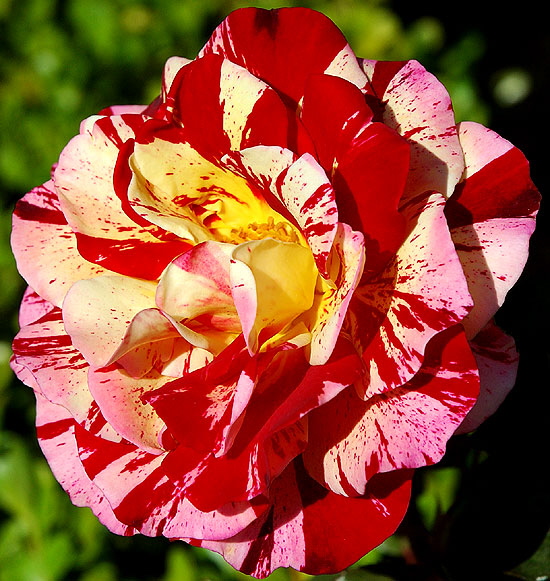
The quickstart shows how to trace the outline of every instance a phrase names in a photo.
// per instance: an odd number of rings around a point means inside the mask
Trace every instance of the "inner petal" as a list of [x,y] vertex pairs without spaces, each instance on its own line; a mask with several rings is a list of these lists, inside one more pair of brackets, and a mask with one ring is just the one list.
[[267,225],[268,229],[281,225],[287,236],[292,236],[293,227],[265,201],[259,188],[254,187],[243,177],[202,157],[189,143],[168,141],[156,137],[151,143],[144,144],[136,143],[134,152],[129,161],[133,174],[128,193],[130,203],[136,212],[151,222],[187,240],[197,243],[207,240],[216,240],[220,242],[239,242],[244,232],[252,233],[255,226]]

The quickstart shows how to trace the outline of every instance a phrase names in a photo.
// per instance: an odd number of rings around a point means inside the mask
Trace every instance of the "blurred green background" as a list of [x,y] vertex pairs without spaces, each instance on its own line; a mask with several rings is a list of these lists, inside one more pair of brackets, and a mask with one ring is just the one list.
[[[0,581],[190,581],[243,579],[214,554],[162,539],[116,537],[102,528],[88,510],[74,508],[52,477],[35,441],[33,424],[34,406],[31,390],[18,383],[9,369],[10,341],[17,330],[16,311],[24,286],[15,268],[9,247],[10,215],[16,200],[32,187],[45,181],[64,144],[77,132],[80,120],[111,104],[148,103],[157,95],[164,61],[173,54],[193,58],[216,25],[234,8],[251,5],[269,8],[298,5],[319,9],[336,21],[359,56],[378,59],[418,59],[445,83],[453,98],[457,118],[486,123],[523,150],[532,164],[533,178],[543,193],[548,190],[547,163],[549,152],[546,119],[550,86],[550,37],[541,4],[528,0],[509,9],[482,2],[436,3],[369,1],[254,2],[199,0],[0,0],[0,461]],[[547,414],[549,366],[547,334],[549,318],[549,253],[548,220],[543,206],[526,271],[498,315],[498,322],[516,338],[522,357],[518,384],[499,412],[474,435],[454,438],[441,465],[417,472],[412,506],[399,532],[343,575],[324,578],[344,580],[482,580],[517,579],[543,581],[550,578],[550,546],[545,537],[549,523]],[[271,576],[274,581],[306,579],[305,575],[280,569]]]

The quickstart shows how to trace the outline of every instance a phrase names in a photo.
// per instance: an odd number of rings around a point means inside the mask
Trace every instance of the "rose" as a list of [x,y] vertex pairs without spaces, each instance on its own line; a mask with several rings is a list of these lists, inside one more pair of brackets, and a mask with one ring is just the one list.
[[64,149],[50,181],[28,193],[15,208],[12,243],[19,269],[29,285],[21,306],[21,330],[14,342],[13,370],[37,393],[37,436],[54,473],[75,504],[88,506],[111,531],[122,534],[162,535],[217,550],[237,568],[262,578],[279,565],[322,574],[344,568],[393,533],[407,509],[412,469],[439,461],[453,432],[471,430],[493,412],[514,383],[517,355],[512,341],[491,320],[523,268],[539,199],[523,155],[507,141],[475,123],[455,124],[449,96],[440,83],[416,62],[380,62],[357,59],[336,27],[322,15],[304,8],[235,11],[222,23],[194,61],[174,57],[166,63],[161,96],[149,106],[114,106],[83,122],[80,132]]

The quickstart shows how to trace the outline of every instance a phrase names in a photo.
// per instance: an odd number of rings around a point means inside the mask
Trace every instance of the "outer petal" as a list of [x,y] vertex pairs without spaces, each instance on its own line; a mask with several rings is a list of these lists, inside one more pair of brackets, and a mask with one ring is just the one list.
[[84,259],[77,250],[76,238],[59,206],[59,201],[51,180],[34,189],[23,197],[16,205],[13,216],[13,224],[11,243],[19,272],[37,293],[55,306],[61,306],[64,297],[71,284],[77,280],[90,278],[105,273],[105,269]]
[[176,240],[161,241],[156,235],[162,236],[157,227],[139,225],[123,211],[121,202],[114,191],[113,176],[119,150],[125,142],[135,136],[131,124],[143,125],[145,119],[140,114],[120,117],[90,118],[83,126],[81,134],[71,140],[61,154],[54,176],[54,184],[60,199],[62,210],[70,226],[76,234],[80,254],[88,260],[116,272],[154,280],[173,257],[184,251],[186,245]]
[[296,103],[300,101],[304,91],[305,82],[310,75],[324,72],[345,78],[360,87],[364,86],[366,80],[351,49],[339,29],[325,16],[320,13],[303,8],[269,10],[246,8],[231,13],[216,30],[199,55],[216,53],[242,66]]
[[414,199],[404,209],[408,224],[408,236],[393,260],[383,272],[358,288],[350,308],[353,335],[357,337],[370,375],[364,386],[365,397],[397,387],[410,380],[421,367],[426,344],[437,333],[462,321],[468,312],[472,304],[460,262],[454,248],[443,212],[445,202],[439,194]]
[[450,199],[445,212],[451,229],[451,233],[466,275],[470,291],[474,300],[474,308],[465,320],[464,324],[470,338],[475,336],[492,317],[503,302],[508,291],[516,282],[524,267],[528,254],[529,239],[534,229],[540,196],[529,176],[528,162],[519,150],[493,132],[475,123],[464,123],[459,126],[459,133],[466,160],[466,169],[463,179]]
[[78,452],[87,475],[105,494],[117,518],[123,522],[130,523],[143,534],[150,536],[164,536],[168,538],[187,538],[191,537],[224,539],[237,533],[250,524],[264,509],[259,502],[255,507],[248,503],[235,503],[225,506],[219,511],[205,513],[196,509],[184,496],[182,484],[188,476],[191,466],[180,465],[180,475],[177,481],[167,478],[163,463],[169,453],[155,455],[141,450],[130,444],[116,444],[92,436],[82,429],[76,429]]
[[155,307],[154,299],[156,286],[151,282],[119,276],[103,276],[75,283],[67,295],[63,307],[63,318],[66,329],[76,347],[90,364],[97,367],[106,366],[123,341],[132,319],[142,310]]
[[370,81],[365,90],[367,94],[375,96],[382,105],[382,121],[408,140],[411,146],[411,164],[405,200],[429,190],[438,191],[446,197],[450,196],[461,177],[464,167],[464,161],[449,94],[443,85],[416,61],[409,61],[402,63],[363,60],[363,68]]
[[278,567],[290,567],[311,574],[322,574],[341,570],[350,565],[393,533],[402,519],[407,507],[410,493],[410,482],[406,473],[380,477],[363,498],[351,499],[333,493],[320,486],[307,475],[300,462],[296,460],[272,485],[270,491],[271,509],[241,533],[224,542],[214,541],[199,541],[195,543],[222,554],[225,559],[239,570],[260,578],[265,577]]
[[78,456],[74,432],[77,425],[67,410],[50,402],[37,393],[37,435],[42,450],[56,478],[66,491],[75,505],[82,507],[90,507],[101,523],[114,533],[125,536],[134,535],[137,531],[132,527],[119,521],[116,517],[102,492],[89,478],[83,468]]
[[[310,444],[303,456],[306,467],[312,476],[338,494],[353,496],[364,494],[367,481],[376,473],[418,467],[438,462],[444,454],[447,441],[475,402],[479,389],[479,382],[475,362],[464,334],[458,326],[433,338],[427,349],[424,366],[408,384],[362,402],[353,389],[346,390],[326,405],[309,414],[309,432]],[[330,423],[331,429],[325,427]]]
[[[13,341],[14,361],[25,370],[24,374],[16,367],[16,374],[40,395],[58,406],[65,407],[76,421],[92,431],[110,439],[119,440],[119,436],[107,423],[89,391],[87,381],[88,365],[79,352],[72,344],[70,337],[66,334],[59,308],[48,312],[41,318],[22,328]],[[32,375],[27,377],[25,372]]]
[[476,403],[459,427],[456,433],[466,433],[475,429],[494,413],[502,403],[515,384],[519,359],[515,346],[514,340],[503,332],[491,321],[478,334],[470,343],[478,366],[480,378],[480,393]]

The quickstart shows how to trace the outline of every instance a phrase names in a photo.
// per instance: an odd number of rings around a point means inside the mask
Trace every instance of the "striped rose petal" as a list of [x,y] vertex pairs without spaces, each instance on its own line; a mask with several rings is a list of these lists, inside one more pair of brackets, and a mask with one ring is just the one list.
[[465,155],[466,165],[465,175],[448,203],[445,211],[452,237],[465,272],[470,292],[474,301],[474,307],[463,323],[470,338],[474,337],[491,319],[503,302],[509,289],[515,284],[523,269],[528,255],[530,237],[534,230],[540,196],[530,178],[528,162],[520,151],[500,136],[478,124],[472,123],[462,123],[459,127],[459,134]]
[[36,394],[37,400],[37,435],[40,446],[56,479],[68,493],[74,505],[82,507],[89,507],[99,520],[103,524],[114,533],[125,536],[131,536],[137,532],[134,528],[118,520],[100,488],[95,485],[86,474],[79,459],[75,437],[75,431],[78,426],[70,413],[63,407],[50,402],[39,394]]
[[[319,485],[309,477],[300,462],[296,460],[270,487],[270,509],[241,533],[225,541],[198,540],[193,543],[218,552],[232,565],[243,572],[262,579],[278,567],[290,567],[314,575],[329,571],[339,571],[352,564],[394,532],[403,517],[410,494],[410,481],[406,472],[379,476],[371,486],[368,493],[362,498],[348,498],[332,493]],[[330,526],[327,526],[327,515],[330,515]]]
[[239,65],[214,54],[207,54],[182,68],[176,76],[166,97],[167,102],[173,102],[172,114],[175,122],[182,127],[182,139],[191,143],[203,157],[214,162],[228,152],[259,144],[286,146],[289,138],[288,129],[290,117],[286,107],[274,90],[261,80]]
[[357,59],[339,29],[325,15],[302,8],[271,10],[251,8],[232,12],[219,26],[198,56],[215,53],[245,68],[297,104],[303,96],[305,83],[310,75],[320,73],[337,75],[361,87],[366,83],[366,79],[357,63]]
[[60,309],[53,309],[41,318],[22,328],[13,341],[14,363],[26,369],[30,376],[25,382],[52,403],[70,410],[71,417],[91,431],[111,440],[120,441],[120,436],[108,425],[88,388],[87,382],[89,367],[79,351],[74,347],[65,331]]
[[464,170],[464,161],[449,93],[435,76],[427,72],[422,65],[413,60],[400,63],[368,60],[362,60],[363,69],[369,81],[365,89],[367,95],[373,95],[382,105],[381,120],[407,140],[411,147],[410,171],[407,182],[405,200],[429,190],[434,190],[447,197],[451,195]]
[[190,476],[197,457],[191,453],[187,466],[180,455],[180,478],[175,481],[167,477],[163,465],[171,452],[156,455],[143,451],[131,444],[109,442],[93,436],[84,430],[76,428],[76,436],[79,456],[88,477],[99,489],[104,490],[109,503],[116,517],[124,523],[130,523],[143,534],[150,536],[164,535],[168,538],[194,537],[223,539],[238,533],[258,517],[266,507],[259,503],[232,503],[223,507],[219,511],[203,512],[194,507],[184,495],[184,483]]
[[[411,381],[404,385],[362,401],[353,389],[347,389],[327,404],[313,411],[309,416],[309,436],[311,444],[303,454],[305,465],[308,471],[316,480],[336,493],[348,496],[357,496],[365,493],[368,480],[377,473],[423,466],[439,461],[444,454],[446,442],[474,404],[479,391],[479,382],[475,361],[463,332],[458,326],[436,336],[427,347],[423,366]],[[325,429],[329,421],[331,426],[331,431]]]
[[231,292],[230,275],[230,258],[235,246],[228,244],[207,241],[197,245],[171,263],[160,278],[156,293],[156,304],[169,319],[174,322],[176,327],[183,337],[193,345],[217,354],[225,348],[241,331],[241,325]]
[[33,289],[42,297],[54,305],[60,307],[69,288],[77,280],[89,278],[105,273],[105,269],[84,259],[78,251],[76,238],[63,213],[52,180],[35,188],[18,201],[14,210],[11,243],[19,272]]
[[410,380],[421,367],[425,348],[429,340],[439,332],[462,321],[470,309],[472,303],[461,264],[455,251],[443,212],[444,200],[438,193],[413,199],[403,211],[407,222],[408,236],[396,254],[394,259],[383,272],[359,287],[354,296],[350,310],[352,332],[361,347],[369,375],[362,389],[365,397],[384,392],[399,386]]
[[[134,135],[127,118],[93,118],[83,124],[82,133],[71,140],[61,154],[53,179],[65,218],[76,235],[79,253],[87,260],[121,274],[151,279],[155,279],[171,259],[184,250],[184,245],[176,240],[164,241],[155,236],[159,229],[154,225],[140,226],[125,213],[113,187],[113,174],[120,146]],[[128,116],[137,122],[136,116]],[[137,116],[143,122],[142,116]]]

